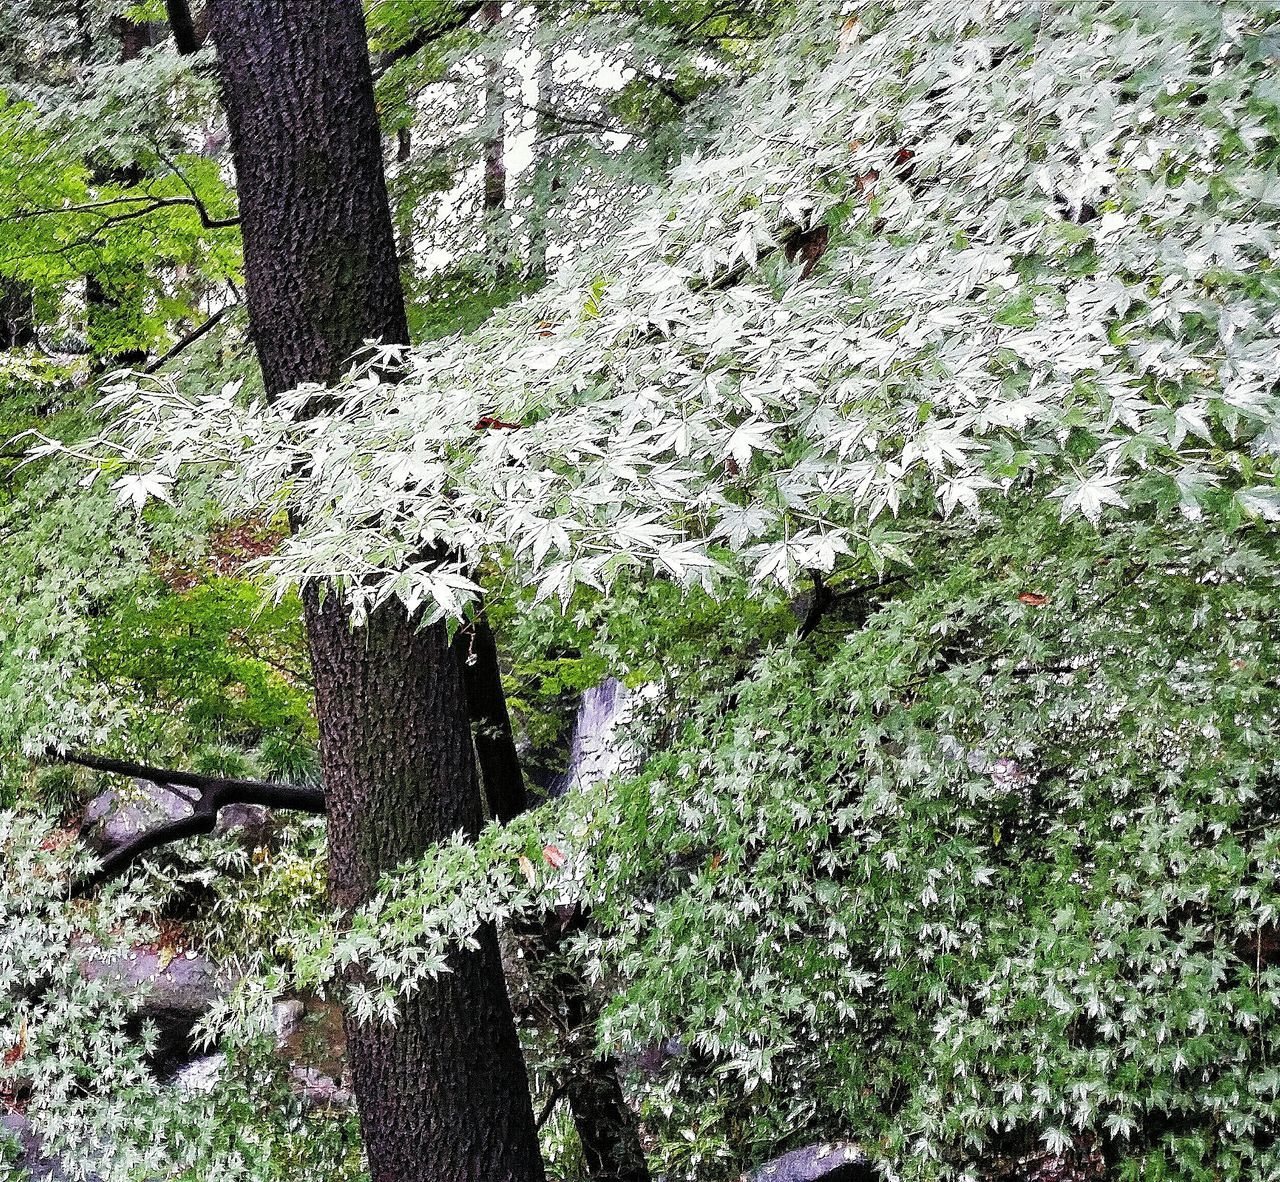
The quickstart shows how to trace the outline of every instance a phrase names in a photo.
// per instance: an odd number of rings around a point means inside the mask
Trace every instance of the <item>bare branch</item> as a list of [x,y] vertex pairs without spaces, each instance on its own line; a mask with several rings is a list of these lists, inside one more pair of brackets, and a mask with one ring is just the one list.
[[143,371],[147,373],[155,373],[214,328],[222,319],[229,309],[225,307],[220,309],[174,344],[167,352],[147,365]]
[[153,197],[149,196],[125,196],[100,201],[49,209],[38,209],[21,211],[8,215],[10,221],[15,221],[38,217],[90,212],[124,204],[148,203],[141,208],[111,215],[98,227],[99,231],[109,225],[144,216],[163,208],[175,206],[187,206],[196,209],[203,226],[209,230],[239,225],[239,217],[220,219],[212,218],[201,200],[195,196]]
[[225,778],[172,769],[163,769],[90,753],[71,751],[49,751],[48,758],[108,773],[133,777],[163,786],[195,789],[197,796],[190,799],[193,807],[192,815],[147,830],[108,854],[97,871],[71,884],[71,895],[77,897],[118,876],[149,851],[188,837],[212,833],[216,826],[219,809],[232,804],[248,804],[287,809],[322,815],[327,810],[322,789],[248,779]]
[[412,56],[436,39],[465,27],[471,19],[483,6],[484,0],[469,0],[459,5],[454,15],[442,23],[420,31],[404,43],[379,55],[373,72],[375,81],[380,78],[396,64]]

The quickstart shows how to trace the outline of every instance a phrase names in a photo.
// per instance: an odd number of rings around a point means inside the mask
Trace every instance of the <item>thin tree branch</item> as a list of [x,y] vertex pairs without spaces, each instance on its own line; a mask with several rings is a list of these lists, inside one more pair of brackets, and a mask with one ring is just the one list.
[[48,758],[108,773],[132,777],[163,786],[195,789],[195,798],[179,793],[192,804],[193,814],[147,830],[107,854],[96,871],[71,884],[71,897],[82,896],[96,887],[117,877],[147,853],[162,846],[190,837],[212,833],[215,829],[219,810],[230,804],[248,804],[287,809],[322,815],[326,810],[323,790],[316,788],[248,779],[226,778],[172,769],[164,769],[84,752],[50,750]]
[[201,200],[195,196],[153,197],[149,196],[127,196],[57,208],[21,211],[8,215],[9,220],[16,221],[37,217],[89,212],[123,204],[135,204],[141,202],[149,202],[143,208],[109,216],[98,229],[98,233],[106,226],[144,216],[165,207],[186,206],[195,208],[205,229],[225,228],[241,224],[239,217],[218,219],[212,218]]
[[559,1101],[566,1095],[568,1088],[567,1083],[561,1082],[554,1087],[535,1123],[535,1131],[540,1131],[550,1117]]
[[155,373],[214,328],[224,317],[229,308],[220,309],[174,344],[167,352],[144,367],[144,373]]
[[169,24],[179,56],[187,56],[197,53],[203,44],[203,39],[193,17],[187,0],[166,0],[166,8]]
[[118,877],[146,854],[167,844],[172,844],[190,837],[208,835],[215,831],[218,813],[201,800],[196,805],[192,815],[148,829],[104,856],[97,870],[74,881],[69,892],[72,898],[82,897],[97,887]]
[[378,58],[373,72],[375,81],[379,79],[396,64],[412,56],[438,38],[465,27],[471,19],[483,6],[485,0],[469,0],[459,6],[454,15],[443,23],[421,31],[400,45],[381,54]]
[[213,219],[209,216],[206,206],[188,177],[164,151],[153,135],[152,140],[157,153],[165,164],[184,186],[200,215],[202,223],[206,228],[215,228],[221,226],[238,225],[240,221],[238,216],[231,219]]

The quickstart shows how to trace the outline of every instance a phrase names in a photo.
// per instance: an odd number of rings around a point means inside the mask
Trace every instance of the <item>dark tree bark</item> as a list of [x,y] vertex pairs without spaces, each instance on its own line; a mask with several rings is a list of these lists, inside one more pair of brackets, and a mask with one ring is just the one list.
[[[375,892],[378,873],[421,854],[425,845],[459,830],[475,834],[481,825],[481,809],[460,676],[442,627],[422,628],[394,605],[374,613],[365,629],[351,630],[343,604],[311,587],[305,595],[329,804],[330,894],[344,909],[356,906]],[[488,926],[480,934],[480,949],[452,957],[452,970],[405,1002],[398,1025],[347,1023],[349,1061],[375,1182],[446,1179],[475,1182],[542,1178],[527,1081],[506,991],[496,932]]]
[[600,1008],[598,999],[566,962],[561,946],[565,937],[582,928],[586,921],[580,907],[566,908],[521,926],[520,939],[553,1024],[559,1028],[560,1041],[568,1064],[560,1085],[563,1095],[567,1098],[589,1177],[595,1182],[649,1182],[650,1176],[635,1116],[625,1099],[614,1059],[596,1055],[596,1039]]
[[[303,381],[332,382],[364,339],[408,342],[361,6],[359,0],[213,0],[209,7],[212,34],[218,47],[240,199],[250,326],[269,393],[278,393]],[[304,590],[329,818],[329,886],[334,904],[350,909],[373,895],[380,875],[457,830],[476,832],[482,815],[461,677],[442,625],[423,627],[396,605],[381,608],[355,629],[338,597],[315,585]],[[503,979],[495,931],[485,928],[477,951],[453,956],[452,969],[404,1003],[397,1026],[346,1019],[351,1067],[373,1182],[541,1182],[543,1175],[526,1076]]]
[[20,280],[0,276],[0,351],[26,347],[36,342],[32,289],[30,285]]
[[[581,928],[586,918],[577,906],[518,925],[518,934],[533,975],[540,1006],[558,1033],[568,1068],[556,1091],[567,1099],[592,1182],[648,1182],[650,1177],[635,1115],[627,1103],[614,1059],[597,1055],[596,1041],[600,1007],[598,998],[567,963],[561,946],[566,935]],[[482,612],[455,636],[454,647],[461,662],[472,725],[475,729],[475,748],[492,817],[505,824],[528,808],[528,796],[506,704],[497,645],[491,626]]]
[[[487,62],[485,85],[485,116],[489,129],[484,145],[483,215],[485,246],[499,279],[505,275],[510,247],[510,236],[506,215],[507,180],[505,162],[505,99],[502,60],[495,56]],[[481,9],[480,18],[486,33],[495,34],[499,28],[502,17],[502,0],[487,0]]]
[[463,680],[474,737],[475,749],[490,815],[503,825],[527,810],[528,798],[507,705],[495,636],[482,610],[474,620],[458,629],[453,646],[462,668]]
[[195,54],[202,47],[207,30],[202,27],[202,21],[193,17],[188,0],[166,0],[166,11],[170,27],[178,54],[185,56]]

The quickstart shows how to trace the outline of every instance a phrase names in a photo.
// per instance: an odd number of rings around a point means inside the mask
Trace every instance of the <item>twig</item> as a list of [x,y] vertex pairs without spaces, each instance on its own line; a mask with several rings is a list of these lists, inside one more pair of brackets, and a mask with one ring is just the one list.
[[568,1091],[568,1086],[566,1082],[561,1082],[553,1089],[535,1122],[535,1131],[540,1131],[553,1112],[555,1107]]
[[402,44],[381,54],[378,59],[374,71],[374,80],[378,80],[396,64],[412,56],[436,39],[465,27],[471,19],[483,6],[483,0],[470,0],[460,6],[454,16],[439,26],[421,31]]
[[229,308],[225,307],[220,309],[174,344],[165,354],[148,364],[142,371],[149,374],[156,372],[205,335],[221,321]]

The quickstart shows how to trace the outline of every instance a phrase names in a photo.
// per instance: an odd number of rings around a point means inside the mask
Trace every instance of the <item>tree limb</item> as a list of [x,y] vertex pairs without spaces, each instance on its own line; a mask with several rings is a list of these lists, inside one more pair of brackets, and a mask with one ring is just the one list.
[[404,43],[379,55],[373,70],[375,82],[396,64],[412,56],[436,39],[465,27],[471,19],[483,6],[484,0],[469,0],[459,5],[454,15],[443,23],[420,31]]
[[805,617],[798,630],[799,639],[804,639],[816,629],[823,616],[834,601],[835,595],[818,570],[812,570],[811,574],[813,585],[813,592]]
[[535,1122],[535,1129],[540,1131],[551,1115],[556,1105],[567,1093],[567,1085],[562,1082],[555,1085],[548,1097],[542,1110]]
[[169,24],[179,56],[187,56],[197,53],[202,46],[204,39],[193,17],[187,0],[166,0],[166,8]]
[[123,204],[149,203],[142,208],[108,216],[99,230],[108,225],[144,216],[162,208],[173,206],[186,206],[195,208],[205,229],[223,228],[239,225],[239,217],[216,219],[211,217],[203,203],[198,197],[190,196],[153,197],[149,196],[127,196],[50,209],[39,209],[20,211],[8,215],[8,220],[15,221],[44,216],[55,216],[76,213],[89,212]]
[[149,851],[188,837],[213,833],[219,810],[227,805],[248,804],[320,814],[325,812],[325,798],[322,789],[249,779],[226,778],[172,769],[163,769],[85,752],[69,751],[49,751],[48,758],[108,773],[132,777],[160,785],[195,789],[197,796],[189,799],[193,807],[192,815],[144,831],[105,856],[97,871],[72,883],[71,896],[77,897],[118,876]]
[[174,344],[167,352],[147,365],[143,371],[147,373],[154,373],[183,352],[187,348],[205,335],[221,321],[228,309],[224,306]]

